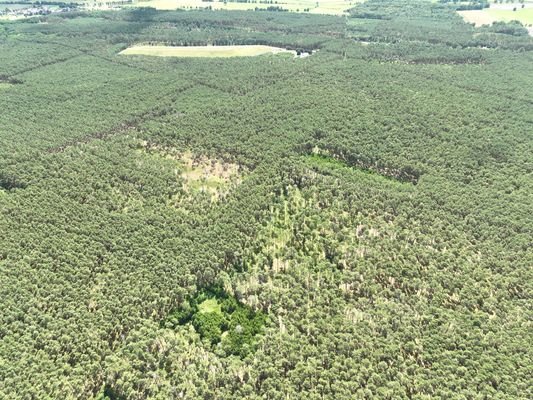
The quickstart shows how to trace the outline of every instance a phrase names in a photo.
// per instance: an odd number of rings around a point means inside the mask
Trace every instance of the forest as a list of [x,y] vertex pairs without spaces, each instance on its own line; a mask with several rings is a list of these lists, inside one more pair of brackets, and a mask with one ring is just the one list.
[[[456,2],[420,0],[368,0],[354,4],[346,16],[268,11],[157,11],[151,8],[69,12],[0,23],[0,399],[86,399],[90,400],[159,399],[417,399],[487,400],[532,398],[533,190],[533,39],[518,21],[477,27],[462,21]],[[225,45],[267,45],[311,54],[303,59],[286,52],[253,57],[203,58],[156,57],[118,54],[137,44],[176,46]]]

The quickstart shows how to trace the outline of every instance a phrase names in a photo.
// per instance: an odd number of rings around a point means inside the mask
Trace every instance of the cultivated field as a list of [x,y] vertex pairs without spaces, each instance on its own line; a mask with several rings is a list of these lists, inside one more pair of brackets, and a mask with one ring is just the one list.
[[295,52],[290,50],[275,47],[260,45],[246,45],[224,46],[188,46],[184,47],[172,46],[160,46],[138,45],[126,49],[119,53],[123,55],[142,55],[166,57],[231,57],[256,56],[266,54],[291,53],[295,54]]
[[340,15],[346,10],[352,7],[362,0],[324,0],[320,1],[308,0],[283,0],[275,1],[271,4],[265,4],[261,3],[257,0],[257,2],[243,3],[218,1],[208,2],[200,0],[150,0],[146,1],[135,1],[131,6],[138,7],[140,6],[153,7],[160,10],[190,9],[210,7],[217,10],[253,10],[257,8],[264,9],[275,6],[295,12],[306,12],[323,14]]

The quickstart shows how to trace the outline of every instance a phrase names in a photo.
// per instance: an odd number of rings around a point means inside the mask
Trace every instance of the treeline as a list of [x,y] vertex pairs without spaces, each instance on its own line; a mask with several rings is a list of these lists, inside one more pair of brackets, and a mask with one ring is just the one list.
[[472,10],[481,10],[490,7],[490,3],[485,0],[470,1],[450,0],[439,0],[440,3],[447,4],[452,4],[457,11]]
[[279,6],[269,6],[265,8],[261,8],[257,7],[256,6],[255,11],[259,11],[276,12],[287,12],[290,10],[286,9],[285,9]]
[[2,1],[1,4],[24,4],[41,6],[45,6],[52,5],[60,7],[76,8],[79,7],[80,3],[72,2],[50,1],[43,1],[39,0],[35,1],[21,0],[18,1],[14,0],[5,0],[7,1]]

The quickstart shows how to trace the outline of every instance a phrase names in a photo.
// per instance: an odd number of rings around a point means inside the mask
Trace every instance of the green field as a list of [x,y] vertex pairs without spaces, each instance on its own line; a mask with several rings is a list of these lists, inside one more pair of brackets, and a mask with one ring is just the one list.
[[268,54],[291,53],[296,53],[289,50],[275,47],[259,45],[245,45],[223,46],[187,46],[183,47],[173,46],[161,46],[137,45],[126,49],[119,53],[122,55],[140,55],[164,57],[208,57],[212,58],[217,57],[248,57]]

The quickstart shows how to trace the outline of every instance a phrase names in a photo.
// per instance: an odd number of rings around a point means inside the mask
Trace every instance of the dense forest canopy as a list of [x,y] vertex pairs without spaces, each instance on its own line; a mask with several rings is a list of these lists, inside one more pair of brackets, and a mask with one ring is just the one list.
[[[0,23],[0,398],[46,399],[531,399],[532,344],[533,130],[533,40],[518,22],[476,28],[460,19],[454,2],[413,0],[367,0],[340,17],[279,12],[161,11],[145,8],[100,12],[73,12]],[[169,58],[119,55],[122,50],[139,43],[165,45],[269,45],[313,54],[303,59],[287,54],[229,58]]]

